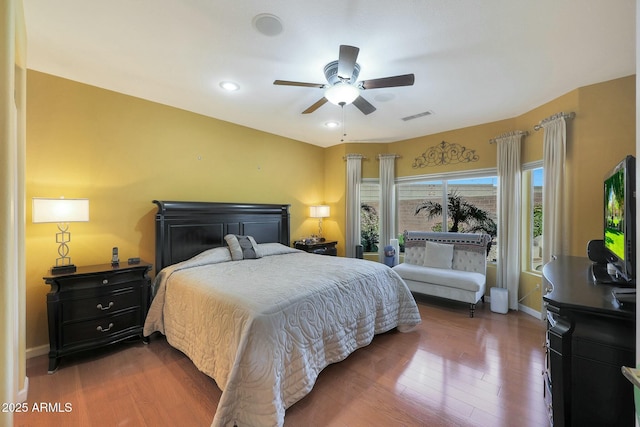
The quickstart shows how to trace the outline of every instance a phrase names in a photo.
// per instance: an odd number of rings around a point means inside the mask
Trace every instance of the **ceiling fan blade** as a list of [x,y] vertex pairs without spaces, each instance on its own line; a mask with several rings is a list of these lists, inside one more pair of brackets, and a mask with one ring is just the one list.
[[383,78],[368,80],[360,82],[360,86],[364,89],[371,89],[391,87],[406,86],[410,86],[414,84],[415,78],[414,74],[404,74],[406,75],[401,75]]
[[328,102],[327,98],[323,97],[315,103],[302,112],[302,114],[308,114],[313,112],[323,105],[327,102]]
[[352,77],[357,58],[359,52],[359,48],[353,46],[345,45],[341,45],[340,47],[338,63],[338,77],[349,79]]
[[275,80],[273,84],[276,85],[286,85],[290,86],[309,87],[324,88],[326,84],[310,83],[291,81],[279,80]]
[[377,110],[374,106],[361,96],[359,96],[353,103],[363,114],[367,115]]

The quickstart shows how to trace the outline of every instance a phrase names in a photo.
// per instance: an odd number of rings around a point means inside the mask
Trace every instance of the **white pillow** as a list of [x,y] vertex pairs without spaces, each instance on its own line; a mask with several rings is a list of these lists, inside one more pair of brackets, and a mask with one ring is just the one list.
[[452,269],[453,249],[453,245],[436,243],[434,242],[426,241],[425,254],[423,265],[426,267],[430,267],[448,269]]

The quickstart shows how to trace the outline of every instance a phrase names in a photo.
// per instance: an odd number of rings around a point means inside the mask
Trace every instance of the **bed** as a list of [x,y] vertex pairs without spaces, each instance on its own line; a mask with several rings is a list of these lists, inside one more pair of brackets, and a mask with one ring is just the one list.
[[153,292],[154,296],[144,327],[145,337],[157,331],[164,334],[169,344],[186,354],[198,369],[215,380],[222,392],[212,426],[281,426],[284,422],[285,410],[310,392],[321,370],[330,364],[341,361],[358,348],[368,345],[375,335],[396,328],[402,332],[409,331],[421,321],[415,301],[403,280],[386,265],[369,261],[310,254],[289,247],[289,205],[280,205],[153,201],[159,206],[156,218],[156,275]]

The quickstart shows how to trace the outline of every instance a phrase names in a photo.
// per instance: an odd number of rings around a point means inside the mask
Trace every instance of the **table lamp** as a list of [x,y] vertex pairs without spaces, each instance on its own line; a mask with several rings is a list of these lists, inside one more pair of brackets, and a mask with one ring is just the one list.
[[59,245],[58,250],[59,257],[56,260],[55,266],[51,268],[52,274],[58,274],[76,272],[76,266],[72,264],[67,243],[71,240],[69,229],[69,222],[89,222],[89,199],[39,198],[32,198],[32,223],[57,223],[59,232],[56,235],[56,241]]
[[322,219],[330,216],[330,207],[326,205],[319,205],[315,206],[310,206],[310,217],[320,219],[318,224],[319,228],[319,232],[318,236],[322,238]]

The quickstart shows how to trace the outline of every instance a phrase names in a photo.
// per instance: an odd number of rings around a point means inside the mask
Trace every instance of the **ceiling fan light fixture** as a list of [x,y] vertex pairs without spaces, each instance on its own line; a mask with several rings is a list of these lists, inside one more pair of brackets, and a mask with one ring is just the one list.
[[324,95],[326,99],[330,102],[335,105],[347,105],[353,103],[360,95],[360,91],[356,86],[346,83],[338,83],[326,89]]

